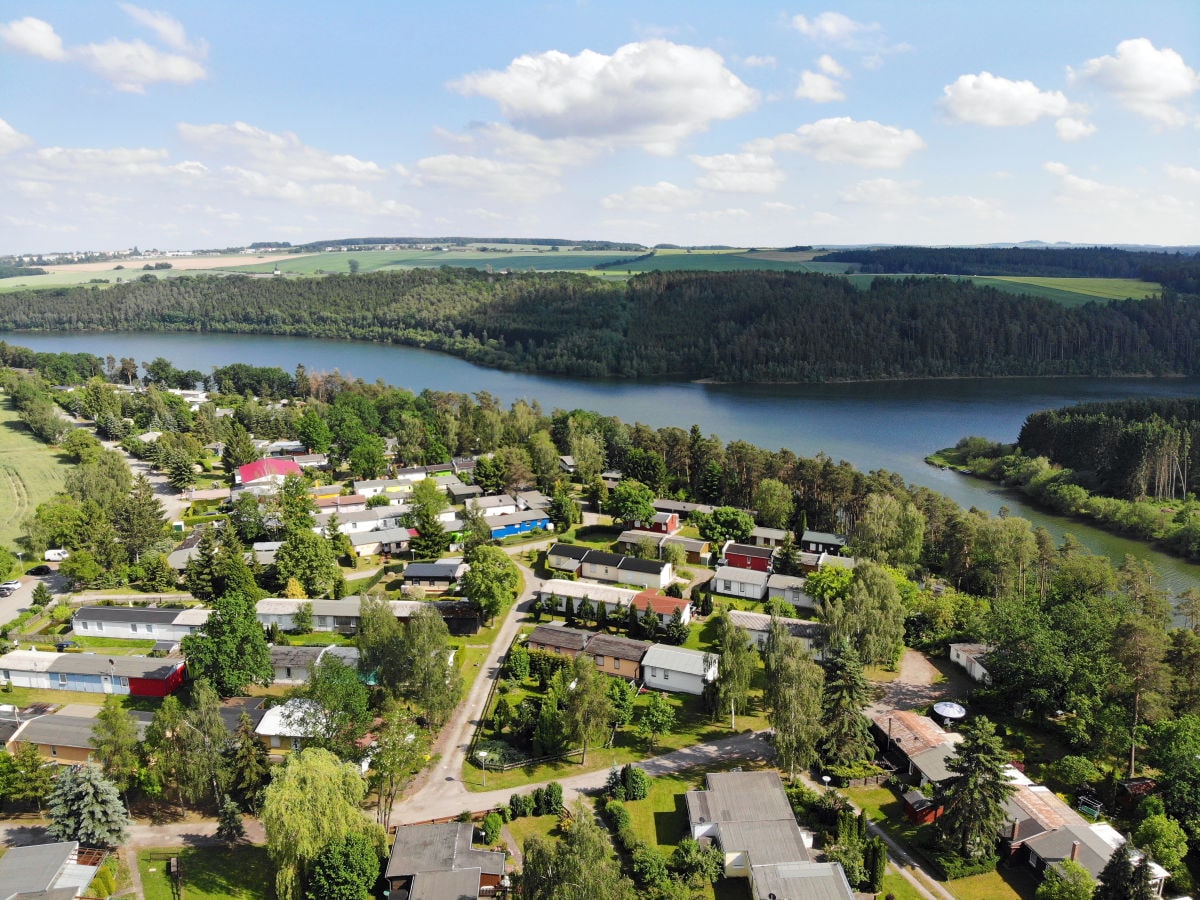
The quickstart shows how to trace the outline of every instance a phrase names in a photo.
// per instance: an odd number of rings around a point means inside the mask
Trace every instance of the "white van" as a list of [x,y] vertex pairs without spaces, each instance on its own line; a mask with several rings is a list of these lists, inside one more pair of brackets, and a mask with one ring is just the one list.
[[52,562],[60,562],[69,558],[69,552],[61,547],[56,549],[50,549],[44,552],[44,560]]

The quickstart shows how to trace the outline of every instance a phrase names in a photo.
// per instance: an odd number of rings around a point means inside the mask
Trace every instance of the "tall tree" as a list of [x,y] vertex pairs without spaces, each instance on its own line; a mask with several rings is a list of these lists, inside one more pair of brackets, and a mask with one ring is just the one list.
[[1124,620],[1117,628],[1113,638],[1113,654],[1125,674],[1124,693],[1127,699],[1130,725],[1129,738],[1129,778],[1135,777],[1139,725],[1146,719],[1152,721],[1166,709],[1165,694],[1169,688],[1169,672],[1165,663],[1168,641],[1166,633],[1158,622],[1141,615]]
[[306,736],[311,745],[328,749],[347,761],[361,759],[362,752],[357,743],[364,735],[372,722],[372,716],[369,706],[369,691],[360,678],[356,667],[348,666],[335,656],[327,655],[321,659],[297,695],[312,702],[303,706],[295,724]]
[[12,770],[10,774],[9,796],[18,802],[35,803],[40,808],[43,801],[52,788],[56,774],[43,760],[36,744],[23,741],[12,756]]
[[377,735],[376,744],[371,756],[370,785],[377,798],[377,822],[385,828],[389,824],[394,806],[405,783],[420,770],[429,754],[429,739],[416,723],[403,709],[397,707],[384,714],[384,723]]
[[822,701],[821,725],[823,733],[819,746],[821,759],[828,766],[848,766],[871,759],[874,754],[874,745],[863,711],[870,699],[860,660],[856,651],[847,644],[843,643],[835,647],[828,661]]
[[275,889],[278,900],[298,900],[302,896],[314,862],[329,844],[349,834],[363,834],[381,854],[386,844],[386,835],[382,828],[365,817],[360,809],[366,793],[366,783],[355,765],[342,762],[330,752],[319,748],[308,748],[289,755],[265,789],[261,818],[266,833],[267,851],[276,868]]
[[665,693],[656,692],[651,694],[642,710],[637,727],[640,734],[647,739],[650,751],[653,751],[659,737],[671,733],[674,729],[676,716],[675,711]]
[[225,764],[225,751],[229,741],[229,734],[221,716],[220,699],[215,689],[205,679],[198,679],[193,685],[191,706],[184,711],[178,737],[181,745],[181,756],[178,776],[182,794],[193,804],[207,797],[219,805],[229,782],[229,774]]
[[260,805],[262,791],[270,777],[270,766],[267,750],[256,733],[253,720],[244,710],[239,717],[238,726],[226,749],[226,765],[231,777],[231,787],[244,805],[252,811],[257,811]]
[[961,856],[970,859],[992,853],[998,832],[1006,819],[1005,803],[1016,789],[1005,773],[1008,758],[991,722],[984,716],[963,724],[963,739],[957,746],[955,754],[946,761],[951,777],[945,785],[944,813],[937,824],[946,842]]
[[309,529],[296,529],[290,531],[276,553],[275,561],[277,576],[282,583],[294,578],[301,584],[307,597],[325,597],[333,587],[339,572],[338,566],[329,541]]
[[370,900],[375,882],[379,879],[381,859],[378,849],[367,836],[359,833],[350,833],[333,839],[314,860],[306,894],[307,900]]
[[163,539],[166,518],[162,504],[155,495],[153,487],[144,475],[140,475],[135,480],[129,493],[119,505],[114,516],[114,524],[130,559],[136,561],[156,543]]
[[85,847],[100,848],[117,847],[125,842],[131,822],[116,785],[107,779],[97,766],[85,764],[62,769],[55,780],[47,803],[48,833],[58,841],[77,841]]
[[634,478],[624,478],[611,491],[608,508],[614,517],[630,527],[636,522],[649,523],[655,514],[653,503],[655,499],[654,491]]
[[222,454],[222,461],[227,472],[231,473],[237,468],[259,459],[260,455],[249,432],[239,423],[235,423],[232,427],[229,435],[225,442],[225,447]]
[[726,610],[722,610],[716,617],[718,670],[715,685],[716,708],[713,712],[716,717],[728,712],[731,718],[731,728],[736,729],[736,714],[745,712],[749,706],[751,685],[756,664],[756,652],[753,648],[746,630],[733,624]]
[[603,735],[610,727],[614,710],[606,688],[607,676],[598,671],[592,658],[585,654],[578,654],[569,669],[572,679],[566,702],[566,720],[569,734],[573,740],[581,744],[583,751],[581,762],[585,766],[589,745]]
[[1093,896],[1095,900],[1132,900],[1135,896],[1135,883],[1134,870],[1128,842],[1123,842],[1113,853],[1099,875],[1099,884]]
[[764,527],[786,529],[791,519],[794,508],[793,490],[778,479],[764,478],[759,483],[754,493],[752,504],[756,512],[757,522]]
[[216,600],[208,619],[196,632],[183,638],[182,649],[194,678],[206,678],[221,697],[231,697],[242,693],[250,684],[269,685],[273,681],[274,672],[263,630],[256,617],[254,601],[242,594],[228,594]]
[[608,836],[583,801],[579,799],[572,810],[572,826],[552,848],[538,836],[527,839],[524,846],[525,865],[522,880],[522,894],[525,900],[573,900],[586,897],[590,900],[631,900],[635,895],[633,886],[613,857]]
[[1058,866],[1047,866],[1042,883],[1038,886],[1035,896],[1036,900],[1092,900],[1096,889],[1096,884],[1087,869],[1070,859],[1062,861]]
[[782,767],[787,767],[790,778],[794,779],[796,768],[806,768],[815,763],[818,743],[821,736],[821,702],[824,679],[824,673],[798,639],[789,635],[782,643],[778,662],[768,680],[767,700],[768,706],[768,719],[774,730],[774,745]]
[[406,694],[419,706],[434,727],[441,727],[461,696],[463,682],[461,674],[450,658],[451,649],[448,630],[440,614],[431,607],[426,606],[418,610],[408,621],[405,634],[405,644],[411,661]]
[[509,556],[497,546],[478,546],[467,559],[470,568],[462,578],[463,593],[489,622],[515,600],[520,579],[519,571]]
[[181,774],[184,763],[185,744],[183,738],[184,708],[178,697],[169,694],[155,712],[144,738],[147,757],[147,770],[164,792],[171,787],[176,787],[177,799],[182,812],[184,802],[181,784]]
[[358,671],[366,678],[374,677],[374,682],[395,696],[399,693],[406,678],[408,656],[405,651],[404,628],[393,612],[388,600],[379,592],[371,592],[361,597],[359,625],[357,640],[359,651]]
[[91,738],[96,757],[105,776],[115,784],[121,793],[127,792],[137,777],[139,766],[139,738],[137,724],[131,713],[123,707],[120,698],[109,694],[94,721]]

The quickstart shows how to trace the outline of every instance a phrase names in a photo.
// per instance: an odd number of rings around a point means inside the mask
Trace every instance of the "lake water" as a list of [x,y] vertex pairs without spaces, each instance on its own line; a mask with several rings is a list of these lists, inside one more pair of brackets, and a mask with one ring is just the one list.
[[671,425],[687,428],[694,423],[725,441],[741,439],[769,449],[787,448],[806,457],[822,451],[866,471],[885,469],[950,496],[960,504],[996,512],[1003,506],[1060,536],[1068,530],[1089,548],[1121,561],[1127,553],[1151,559],[1163,575],[1163,586],[1174,593],[1200,584],[1200,567],[1087,526],[1041,513],[1024,503],[1020,496],[992,484],[928,466],[923,457],[970,434],[1003,441],[1014,441],[1025,418],[1032,411],[1076,402],[1142,396],[1194,396],[1200,393],[1200,379],[1088,379],[1084,378],[960,379],[819,385],[721,385],[669,382],[598,381],[509,373],[483,368],[450,356],[400,346],[294,338],[205,334],[40,335],[8,334],[4,340],[38,350],[80,352],[136,358],[140,363],[162,355],[180,368],[208,369],[237,362],[292,370],[301,362],[310,371],[334,371],[371,382],[379,380],[418,392],[424,389],[464,392],[488,391],[507,403],[518,399],[537,400],[545,410],[583,408],[658,427]]

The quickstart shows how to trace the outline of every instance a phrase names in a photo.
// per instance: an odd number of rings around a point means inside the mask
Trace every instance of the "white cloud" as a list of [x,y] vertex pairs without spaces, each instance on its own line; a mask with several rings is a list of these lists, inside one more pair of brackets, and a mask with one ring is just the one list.
[[1013,81],[984,71],[977,74],[963,74],[952,84],[945,86],[941,104],[953,118],[959,121],[998,127],[1029,125],[1044,116],[1063,116],[1070,110],[1070,103],[1060,91],[1043,91],[1031,81]]
[[850,77],[850,73],[832,57],[828,54],[824,54],[818,59],[817,66],[821,72],[832,77],[842,79]]
[[1070,117],[1061,117],[1056,122],[1056,132],[1060,140],[1067,142],[1071,142],[1087,138],[1096,132],[1097,128],[1093,123]]
[[1072,80],[1091,84],[1113,95],[1125,107],[1147,118],[1170,127],[1184,125],[1189,117],[1174,104],[1200,90],[1200,74],[1187,65],[1179,53],[1169,48],[1158,49],[1146,37],[1122,41],[1116,48],[1116,56],[1106,55],[1089,60],[1077,71],[1069,70]]
[[795,205],[780,201],[764,201],[761,205],[763,209],[769,210],[773,212],[794,212],[797,208]]
[[61,61],[67,56],[62,41],[50,23],[33,17],[26,17],[0,25],[0,42],[15,51],[53,61]]
[[1059,190],[1055,198],[1058,203],[1092,210],[1101,209],[1111,210],[1128,209],[1131,204],[1139,204],[1146,199],[1135,196],[1133,192],[1125,188],[1074,175],[1065,164],[1057,162],[1048,162],[1043,165],[1044,170],[1059,178]]
[[71,49],[71,53],[86,62],[91,68],[121,91],[144,94],[146,86],[159,82],[189,84],[207,77],[206,69],[196,60],[182,55],[163,52],[140,40],[126,41],[113,38],[103,43],[94,43]]
[[706,189],[723,192],[770,193],[777,189],[785,177],[771,156],[765,154],[742,152],[742,153],[707,156],[691,155],[690,160],[705,172],[696,180],[699,186]]
[[775,68],[777,64],[777,60],[774,56],[766,55],[761,56],[753,55],[741,59],[743,64],[750,67],[765,68]]
[[34,155],[35,162],[50,172],[77,180],[84,180],[95,176],[118,175],[138,177],[148,175],[160,174],[167,171],[168,152],[164,149],[138,148],[67,148],[55,146],[37,150]]
[[231,124],[216,123],[207,125],[179,124],[178,131],[185,140],[207,151],[234,155],[244,162],[263,168],[280,177],[302,181],[333,180],[376,180],[385,176],[385,170],[377,164],[348,154],[334,154],[305,145],[294,132],[273,133],[239,121]]
[[165,12],[144,9],[129,3],[120,3],[120,7],[137,22],[152,31],[157,37],[159,41],[172,49],[191,56],[205,57],[208,49],[207,42],[201,40],[194,43],[188,39],[185,28],[181,22]]
[[340,209],[363,215],[415,218],[418,212],[412,207],[391,199],[383,200],[357,185],[332,182],[307,184],[272,173],[266,173],[227,165],[223,170],[235,187],[245,195],[277,200],[303,207],[319,207]]
[[1060,162],[1054,161],[1049,161],[1043,164],[1043,169],[1051,174],[1059,176],[1063,176],[1069,173],[1069,167]]
[[836,101],[845,99],[845,95],[837,81],[827,75],[806,70],[801,75],[801,79],[795,91],[795,98],[809,100],[820,103]]
[[33,143],[32,139],[28,136],[19,132],[4,119],[0,119],[0,155],[6,154],[30,145]]
[[538,165],[494,160],[476,156],[453,154],[445,154],[421,159],[416,163],[416,172],[412,180],[414,186],[458,189],[501,196],[513,202],[531,202],[560,191],[561,187],[556,178],[557,172]]
[[1195,186],[1200,186],[1200,168],[1190,167],[1169,164],[1165,166],[1165,171],[1169,178],[1187,184]]
[[543,139],[503,123],[490,122],[475,126],[467,137],[467,143],[474,143],[496,155],[557,168],[566,166],[581,165],[592,160],[607,148],[602,142],[594,140],[567,138]]
[[742,222],[751,218],[751,214],[747,210],[740,208],[728,208],[717,210],[702,210],[687,214],[687,220],[705,223]]
[[802,14],[794,16],[792,20],[793,27],[806,36],[816,40],[834,43],[846,43],[865,31],[879,30],[878,24],[866,24],[856,21],[841,13],[833,11],[825,11],[811,19]]
[[497,101],[504,116],[518,128],[544,138],[580,138],[639,145],[651,152],[670,155],[684,138],[707,129],[713,121],[737,117],[756,107],[760,95],[727,69],[720,55],[712,50],[659,40],[626,44],[609,55],[586,50],[573,57],[558,50],[518,57],[503,71],[490,70],[467,75],[448,85],[461,94],[483,96]]
[[914,204],[918,201],[914,191],[918,184],[915,180],[903,182],[888,178],[877,178],[858,182],[840,195],[842,200],[849,203],[882,206],[902,206]]
[[902,166],[911,154],[925,147],[923,139],[913,130],[884,125],[872,120],[859,121],[848,117],[823,119],[800,127],[794,132],[767,139],[750,142],[745,148],[751,152],[771,152],[775,150],[790,150],[805,153],[822,162],[851,164],[869,168],[896,168]]
[[666,213],[694,205],[700,200],[700,192],[686,189],[666,181],[660,181],[653,185],[636,186],[621,194],[612,194],[602,198],[601,205],[607,209],[612,209]]
[[36,199],[45,197],[53,194],[55,190],[55,186],[49,183],[43,181],[27,180],[19,180],[16,184],[17,190],[25,196]]

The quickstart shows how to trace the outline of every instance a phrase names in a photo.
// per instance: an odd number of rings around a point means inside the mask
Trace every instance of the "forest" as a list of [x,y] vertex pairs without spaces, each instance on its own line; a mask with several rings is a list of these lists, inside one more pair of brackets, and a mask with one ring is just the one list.
[[1194,254],[1130,251],[1105,247],[1050,249],[1014,248],[965,248],[893,247],[895,248],[843,250],[815,257],[814,261],[858,264],[862,273],[973,275],[1058,277],[1127,278],[1159,283],[1184,293],[1200,292],[1200,255]]
[[443,351],[492,367],[578,377],[681,378],[739,382],[796,382],[964,376],[1188,374],[1200,373],[1200,299],[1170,291],[1154,299],[1068,307],[945,278],[876,279],[865,291],[836,276],[781,272],[655,272],[617,284],[574,273],[496,273],[444,268],[298,279],[206,276],[138,280],[102,290],[88,286],[11,293],[0,311],[0,331],[202,331],[271,334],[398,343]]

